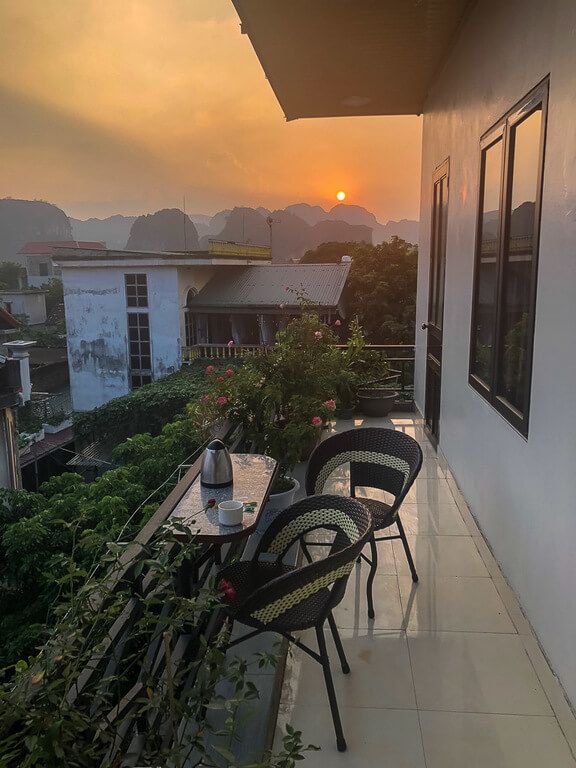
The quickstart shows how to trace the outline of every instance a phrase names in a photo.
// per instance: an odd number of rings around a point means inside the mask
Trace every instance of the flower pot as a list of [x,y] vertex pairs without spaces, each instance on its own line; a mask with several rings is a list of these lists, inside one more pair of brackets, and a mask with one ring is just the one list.
[[386,416],[393,410],[398,393],[388,390],[381,389],[379,390],[375,389],[363,389],[358,391],[359,407],[362,414],[366,416],[377,417],[382,417]]
[[293,478],[288,478],[294,482],[292,488],[282,492],[274,494],[270,494],[267,506],[267,510],[271,509],[277,512],[284,510],[294,502],[294,497],[300,486],[299,482]]

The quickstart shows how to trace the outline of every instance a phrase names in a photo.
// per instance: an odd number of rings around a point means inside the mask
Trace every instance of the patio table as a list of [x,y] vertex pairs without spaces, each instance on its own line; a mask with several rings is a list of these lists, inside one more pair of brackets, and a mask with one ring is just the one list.
[[[196,542],[205,545],[200,555],[186,562],[182,572],[183,593],[188,594],[199,581],[199,568],[207,563],[220,565],[222,561],[222,545],[231,544],[229,556],[236,552],[234,544],[238,544],[255,531],[261,518],[278,471],[277,462],[270,457],[254,454],[231,454],[233,474],[233,485],[222,488],[208,488],[201,485],[199,474],[170,513],[169,521],[177,521],[187,530],[174,530],[175,537],[184,543]],[[222,526],[218,520],[218,504],[223,501],[232,499],[253,504],[252,511],[244,511],[242,524],[235,526]],[[208,502],[212,499],[216,500],[214,506],[208,508]]]

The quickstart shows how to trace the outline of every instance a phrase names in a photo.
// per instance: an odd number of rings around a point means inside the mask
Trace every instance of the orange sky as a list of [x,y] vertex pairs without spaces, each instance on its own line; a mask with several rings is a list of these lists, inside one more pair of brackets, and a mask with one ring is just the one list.
[[144,213],[163,207],[180,207],[185,193],[188,211],[210,213],[234,205],[280,207],[299,200],[331,207],[340,188],[347,192],[347,202],[366,206],[382,220],[418,217],[420,121],[417,117],[397,117],[303,120],[286,123],[247,37],[240,34],[238,19],[230,0],[0,0],[0,196],[45,199],[60,205],[70,215],[81,217]]

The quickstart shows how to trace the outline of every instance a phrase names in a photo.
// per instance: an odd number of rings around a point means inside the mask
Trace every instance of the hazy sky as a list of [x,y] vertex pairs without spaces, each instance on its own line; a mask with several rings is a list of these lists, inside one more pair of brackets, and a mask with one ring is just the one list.
[[299,200],[331,206],[339,189],[347,191],[347,202],[365,205],[382,220],[418,217],[420,120],[414,117],[346,118],[286,121],[246,36],[240,34],[239,22],[230,0],[0,0],[0,196],[50,200],[75,217],[104,216],[114,213],[137,214],[165,207],[180,207],[185,193],[188,211],[210,213],[234,205],[280,207]]

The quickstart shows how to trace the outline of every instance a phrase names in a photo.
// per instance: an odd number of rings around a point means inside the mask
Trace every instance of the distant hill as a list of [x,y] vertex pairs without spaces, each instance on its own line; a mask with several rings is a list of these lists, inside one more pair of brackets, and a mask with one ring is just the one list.
[[[197,229],[191,219],[178,209],[163,209],[155,213],[138,217],[132,225],[129,238],[126,246],[126,250],[155,250],[159,251],[170,250],[193,250],[198,248],[199,241]],[[186,229],[186,238],[184,234],[184,225]]]
[[50,240],[61,241],[73,239],[70,221],[64,211],[52,204],[42,201],[32,201],[16,199],[0,199],[0,261],[14,261],[21,263],[22,259],[17,256],[18,251],[27,241],[44,240]]
[[[367,227],[353,225],[340,221],[320,220],[312,226],[293,212],[294,208],[290,206],[286,209],[271,211],[244,207],[234,208],[226,219],[223,229],[213,239],[247,242],[259,245],[268,245],[270,241],[270,226],[267,221],[269,215],[272,221],[273,260],[280,263],[300,259],[307,250],[315,247],[326,240],[364,241],[371,242],[372,231]],[[201,247],[206,247],[209,238],[205,235],[200,241]]]
[[103,219],[93,218],[82,220],[71,218],[72,231],[74,240],[89,240],[105,242],[108,248],[121,250],[125,248],[130,234],[130,230],[137,217],[133,216],[114,215]]
[[305,203],[299,203],[287,206],[284,210],[294,214],[305,220],[308,224],[312,226],[322,220],[326,219],[328,215],[326,211],[319,205],[312,205]]

